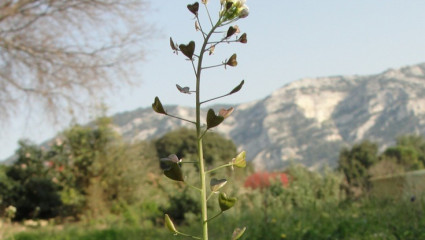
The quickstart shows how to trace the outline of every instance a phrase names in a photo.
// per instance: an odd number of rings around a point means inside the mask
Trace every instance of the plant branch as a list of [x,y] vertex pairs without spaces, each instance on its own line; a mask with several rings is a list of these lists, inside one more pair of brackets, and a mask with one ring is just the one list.
[[211,173],[223,168],[232,166],[234,164],[232,163],[227,163],[229,164],[222,165],[213,169],[206,171],[205,172],[206,174]]
[[196,124],[196,122],[189,120],[176,116],[166,113],[165,115],[169,116],[170,117],[178,119],[184,121],[194,124]]
[[205,129],[205,130],[200,137],[202,139],[206,133],[207,133],[208,129]]
[[215,100],[226,97],[232,94],[226,94],[224,95],[210,99],[203,101],[200,103],[202,104]]
[[188,186],[196,190],[201,191],[203,191],[201,189],[190,184],[186,182],[185,182],[187,186]]
[[209,42],[209,44],[213,44],[213,46],[216,46],[221,43],[227,43],[240,42],[237,40],[225,40],[228,38],[225,38],[220,41],[217,41]]
[[206,221],[208,222],[214,219],[219,216],[224,212],[222,211],[218,213],[218,214],[211,218]]
[[207,199],[207,201],[213,196],[216,192],[211,192]]
[[[195,65],[193,61],[191,61],[192,63],[192,65],[195,76],[197,75],[197,73]],[[196,92],[196,91],[195,90],[195,92]]]
[[198,15],[196,17],[198,24],[199,27],[201,32],[204,39],[204,41],[206,41],[206,37],[200,22]]
[[214,27],[214,25],[212,21],[212,19],[209,12],[208,8],[206,4],[204,4],[208,17],[211,24],[211,27]]
[[201,69],[206,69],[218,67],[225,65],[225,63],[221,63],[221,64],[210,66],[204,67]]

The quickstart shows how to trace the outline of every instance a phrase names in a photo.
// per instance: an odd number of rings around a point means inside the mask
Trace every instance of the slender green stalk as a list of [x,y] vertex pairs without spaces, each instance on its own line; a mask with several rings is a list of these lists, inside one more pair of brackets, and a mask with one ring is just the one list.
[[211,192],[209,196],[207,198],[207,202],[215,193],[216,192]]
[[220,24],[220,20],[216,25],[212,27],[211,31],[206,36],[200,52],[196,74],[196,119],[197,141],[197,145],[199,165],[200,178],[201,186],[201,213],[202,211],[201,217],[203,233],[203,240],[208,240],[208,226],[207,219],[208,221],[207,208],[207,200],[206,191],[207,193],[205,166],[203,156],[203,149],[202,142],[203,132],[201,128],[201,111],[200,90],[200,86],[202,67],[203,58],[209,39],[215,30]]
[[[207,116],[207,127],[203,126],[201,120],[201,104],[205,103],[228,96],[240,90],[244,82],[243,81],[229,93],[224,95],[201,102],[201,74],[203,69],[208,69],[221,66],[236,66],[236,54],[232,55],[233,60],[231,65],[227,60],[221,64],[203,67],[203,59],[206,52],[212,51],[215,46],[223,42],[234,42],[228,39],[232,34],[227,33],[226,37],[217,42],[208,42],[214,33],[215,35],[217,29],[233,22],[241,17],[246,17],[248,14],[248,8],[243,1],[234,2],[234,1],[227,0],[221,2],[221,8],[219,18],[214,26],[205,1],[204,2],[209,19],[212,27],[208,34],[204,32],[198,17],[198,13],[199,3],[190,4],[186,7],[196,16],[196,30],[200,30],[204,40],[199,55],[194,54],[195,48],[194,40],[187,45],[182,44],[178,45],[170,38],[170,44],[174,53],[181,52],[191,60],[192,67],[196,78],[196,91],[183,90],[178,84],[177,87],[182,93],[196,93],[196,120],[193,121],[167,114],[157,96],[152,105],[155,112],[195,124],[197,137],[197,153],[199,168],[200,188],[196,187],[186,182],[189,187],[200,191],[201,205],[202,238],[178,232],[176,229],[169,216],[165,213],[165,223],[171,232],[196,239],[208,240],[208,221],[213,220],[235,204],[237,198],[228,198],[225,193],[220,193],[219,203],[222,211],[208,220],[207,206],[207,202],[213,194],[228,181],[225,179],[218,180],[212,179],[219,183],[214,186],[211,193],[207,198],[207,189],[206,176],[207,174],[225,167],[233,167],[233,165],[240,167],[245,167],[245,152],[240,153],[231,163],[220,166],[211,170],[206,170],[203,152],[203,138],[209,129],[218,125],[225,119],[221,110],[218,117],[213,110],[209,110]],[[185,182],[180,168],[177,163],[179,160],[174,157],[166,159],[161,159],[161,166],[166,176],[173,180]],[[228,116],[234,109],[224,109],[224,114]],[[238,239],[243,232],[233,239]],[[197,61],[197,66],[195,66],[195,57]]]
[[171,115],[167,113],[166,115],[170,117],[178,119],[184,121],[194,124],[195,124],[197,123],[190,120],[185,119],[177,116]]
[[203,69],[207,69],[211,68],[220,67],[225,65],[225,63],[220,64],[211,66],[203,67]]
[[198,191],[201,191],[201,189],[194,186],[186,182],[186,185]]
[[218,170],[224,168],[229,167],[233,165],[233,163],[227,163],[229,164],[222,165],[213,169],[206,171],[204,172],[207,174]]
[[226,97],[232,94],[226,94],[224,95],[210,99],[206,100],[200,103],[202,104],[215,100]]
[[206,221],[208,222],[216,218],[222,214],[223,212],[224,211],[220,211],[218,214],[211,218]]

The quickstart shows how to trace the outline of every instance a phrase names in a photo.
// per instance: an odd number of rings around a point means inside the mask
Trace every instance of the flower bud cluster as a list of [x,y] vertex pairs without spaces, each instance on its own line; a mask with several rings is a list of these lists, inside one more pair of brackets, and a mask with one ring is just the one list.
[[224,22],[233,20],[239,18],[244,18],[248,16],[249,14],[249,9],[247,5],[245,4],[247,0],[220,0],[221,6],[220,16],[222,17],[222,21]]

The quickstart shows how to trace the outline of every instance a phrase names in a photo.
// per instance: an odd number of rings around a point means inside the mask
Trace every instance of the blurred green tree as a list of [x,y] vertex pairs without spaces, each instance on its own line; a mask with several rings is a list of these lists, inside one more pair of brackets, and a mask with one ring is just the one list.
[[338,168],[344,175],[346,180],[347,186],[345,186],[346,191],[349,196],[357,196],[361,191],[366,190],[369,186],[369,177],[368,169],[379,160],[378,157],[378,145],[367,140],[360,143],[356,144],[351,148],[343,148],[340,153],[338,163]]
[[[168,133],[154,142],[159,157],[166,157],[171,154],[175,154],[180,158],[191,159],[189,160],[197,161],[196,153],[197,139],[195,130],[184,128],[182,128]],[[226,138],[219,134],[211,132],[208,132],[204,137],[204,158],[207,166],[217,165],[230,162],[237,152],[236,147],[232,140]]]
[[10,167],[3,167],[4,174],[0,174],[0,178],[6,180],[0,182],[0,195],[4,206],[13,205],[18,208],[16,219],[39,217],[44,218],[59,216],[73,216],[77,218],[83,214],[89,217],[97,217],[112,212],[117,213],[128,205],[138,202],[152,192],[147,190],[148,184],[154,185],[156,180],[151,178],[150,172],[158,171],[156,152],[152,144],[147,142],[142,142],[131,144],[125,142],[112,130],[110,118],[98,118],[93,125],[89,126],[74,125],[59,135],[44,148],[26,141],[21,141],[17,154],[17,161]]
[[48,165],[47,157],[42,148],[26,141],[19,141],[20,148],[17,151],[17,159],[13,165],[7,169],[6,174],[9,179],[9,183],[6,187],[5,200],[6,204],[16,206],[17,210],[15,219],[20,220],[26,218],[51,218],[57,215],[62,203],[59,194],[60,187],[54,180],[47,167]]

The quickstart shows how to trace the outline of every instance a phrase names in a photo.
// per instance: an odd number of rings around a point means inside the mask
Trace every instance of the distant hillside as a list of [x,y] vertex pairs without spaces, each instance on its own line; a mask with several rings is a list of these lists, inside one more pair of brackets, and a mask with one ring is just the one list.
[[[247,151],[247,156],[255,165],[259,169],[277,169],[286,166],[291,160],[300,162],[312,168],[316,168],[324,165],[335,166],[340,148],[345,144],[352,144],[363,139],[369,139],[377,142],[382,146],[388,146],[394,142],[395,137],[409,133],[418,133],[425,134],[425,63],[395,70],[391,69],[379,74],[367,76],[340,76],[302,79],[289,84],[277,90],[265,99],[237,106],[234,114],[215,130],[234,140],[236,144]],[[113,117],[117,129],[127,140],[132,141],[156,138],[171,130],[184,126],[190,128],[190,124],[156,114],[148,108],[118,114]],[[194,109],[175,106],[166,106],[169,112],[183,117],[193,119],[195,114]]]

